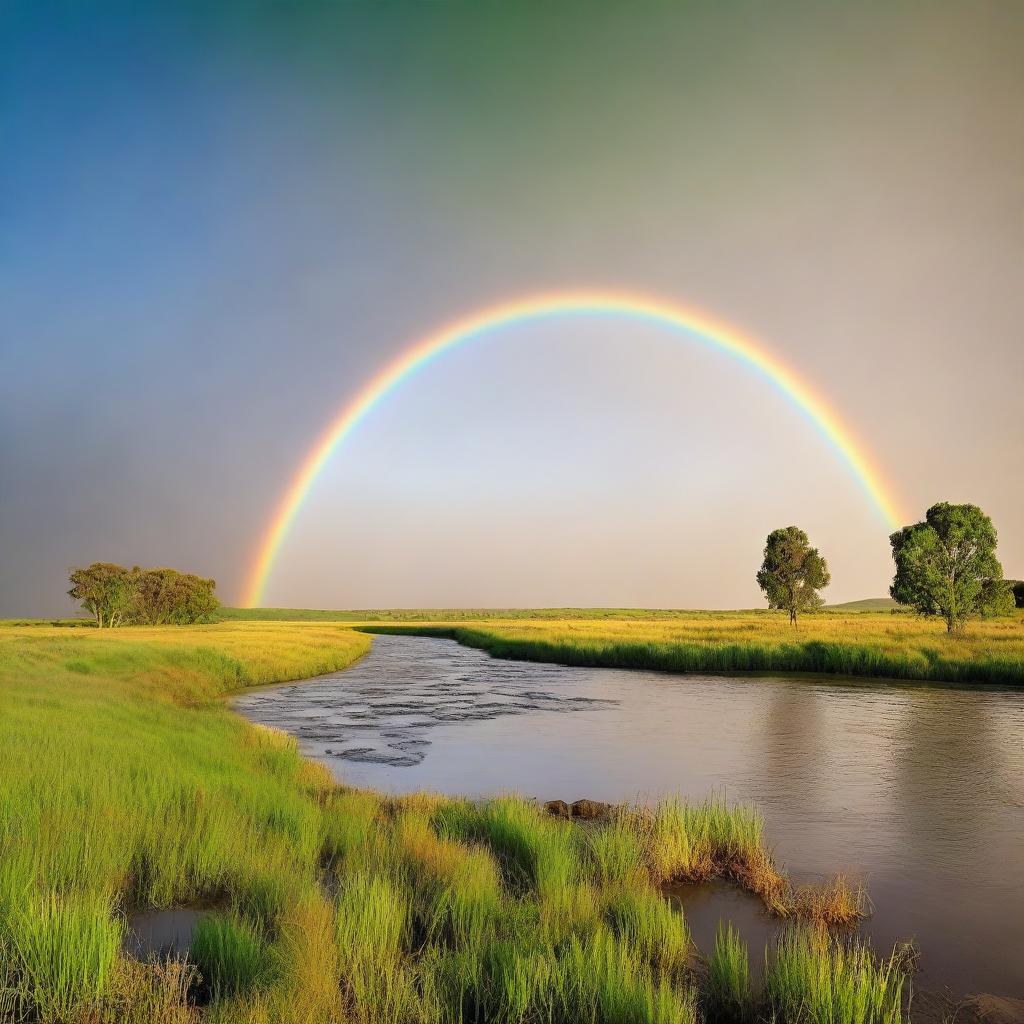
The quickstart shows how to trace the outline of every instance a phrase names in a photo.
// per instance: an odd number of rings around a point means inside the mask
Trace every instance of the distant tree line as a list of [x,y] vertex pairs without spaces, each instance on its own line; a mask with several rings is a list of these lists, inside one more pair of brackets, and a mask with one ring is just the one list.
[[130,569],[116,564],[96,562],[85,568],[71,570],[69,596],[80,602],[82,607],[93,615],[99,628],[112,628],[125,625],[181,625],[213,621],[220,604],[214,593],[216,581],[168,568],[143,569],[137,566]]
[[[969,619],[1009,614],[1016,607],[1024,607],[1024,583],[1004,580],[1002,567],[996,555],[997,533],[990,518],[976,505],[941,502],[929,508],[923,521],[898,530],[889,538],[897,570],[889,591],[892,598],[926,616],[942,617],[949,633],[960,631]],[[818,592],[831,581],[826,561],[810,544],[807,534],[793,525],[769,533],[757,581],[768,601],[769,607],[789,611],[790,621],[795,624],[799,613],[821,607],[822,600]]]

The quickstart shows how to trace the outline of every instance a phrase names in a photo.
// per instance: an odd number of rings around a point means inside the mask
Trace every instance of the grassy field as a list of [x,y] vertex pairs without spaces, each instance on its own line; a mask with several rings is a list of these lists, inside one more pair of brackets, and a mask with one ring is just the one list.
[[804,617],[794,629],[782,614],[759,612],[691,612],[664,618],[550,618],[408,623],[366,623],[371,631],[447,636],[502,657],[577,665],[653,669],[662,671],[740,673],[802,672],[917,680],[1018,686],[1024,684],[1024,614],[970,624],[962,634],[949,636],[943,624],[903,613],[824,612]]
[[[551,818],[522,798],[504,797],[480,804],[426,795],[396,800],[336,787],[325,770],[300,759],[287,736],[242,722],[219,698],[244,685],[308,676],[348,665],[368,649],[369,636],[328,623],[247,623],[102,632],[46,626],[0,626],[0,735],[5,757],[0,786],[0,1020],[121,1024],[316,1024],[320,1022],[559,1022],[834,1021],[859,1024],[900,1024],[907,969],[900,955],[881,960],[854,941],[831,938],[805,922],[853,899],[841,884],[819,894],[794,893],[766,850],[761,819],[752,808],[668,803],[654,810],[626,809],[604,824],[584,826]],[[768,957],[770,969],[756,992],[745,973],[745,950],[725,939],[707,967],[694,964],[684,918],[659,893],[662,882],[716,875],[732,877],[796,923]],[[133,909],[207,906],[187,960],[137,962],[122,952],[127,919]]]
[[244,608],[222,607],[218,613],[224,621],[316,621],[358,623],[382,621],[409,622],[446,622],[508,620],[610,620],[655,621],[686,619],[697,617],[743,615],[770,615],[766,609],[740,612],[714,612],[665,609],[595,608],[541,608],[537,609],[491,608],[422,609],[408,608],[358,610],[332,610],[276,608]]
[[[554,620],[626,620],[657,621],[732,616],[777,617],[778,613],[764,608],[722,611],[675,609],[611,608],[417,608],[342,610],[280,608],[250,608],[222,607],[218,613],[224,621],[318,621],[341,622],[400,621],[431,621],[436,622],[533,619]],[[892,612],[912,616],[912,611],[898,604],[890,598],[874,598],[827,606],[820,614],[863,612]]]

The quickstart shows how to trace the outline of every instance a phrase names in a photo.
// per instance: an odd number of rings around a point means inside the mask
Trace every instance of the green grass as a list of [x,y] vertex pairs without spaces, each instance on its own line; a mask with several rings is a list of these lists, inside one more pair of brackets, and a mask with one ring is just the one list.
[[854,937],[839,938],[820,928],[790,928],[779,937],[773,949],[766,951],[764,974],[759,990],[751,984],[748,949],[731,926],[719,929],[715,948],[708,960],[702,985],[701,1003],[706,1019],[727,1024],[755,1024],[759,1021],[783,1021],[801,1024],[902,1024],[906,1020],[909,950],[898,948],[887,958],[878,958],[866,943]]
[[779,938],[774,954],[766,958],[764,994],[771,1019],[791,1021],[826,1022],[836,1021],[845,1024],[900,1024],[903,1019],[903,998],[907,975],[906,953],[898,950],[888,959],[879,961],[864,942],[836,938],[823,931],[794,928]]
[[708,959],[704,999],[707,1013],[725,1024],[743,1024],[754,1016],[755,1009],[751,986],[748,948],[731,924],[724,928],[720,922],[713,952]]
[[[657,621],[706,616],[708,612],[677,609],[599,608],[411,608],[336,610],[281,608],[247,608],[221,607],[217,613],[223,621],[300,621],[359,623],[366,622],[444,622],[498,620],[585,620],[596,619]],[[771,614],[764,610],[756,609],[741,614]],[[731,615],[735,612],[715,612],[710,614]],[[66,620],[67,622],[78,621],[90,626],[88,620]],[[33,620],[21,620],[21,624],[33,624]]]
[[190,958],[197,966],[211,995],[216,999],[247,992],[270,983],[274,974],[274,963],[269,946],[261,928],[249,919],[236,914],[206,916],[201,919],[194,934],[190,950]]
[[828,605],[826,610],[836,612],[883,612],[902,611],[912,615],[912,610],[900,604],[890,597],[882,597],[857,600]]
[[[0,626],[0,738],[6,757],[0,780],[0,1019],[51,1024],[432,1024],[503,1021],[531,1024],[688,1024],[696,1020],[698,994],[685,919],[658,892],[663,880],[723,874],[790,912],[788,883],[771,861],[757,812],[720,801],[623,809],[608,822],[583,825],[549,817],[531,801],[509,796],[479,803],[429,795],[395,798],[337,787],[322,767],[303,761],[287,735],[245,723],[221,699],[241,686],[316,674],[349,665],[366,651],[370,637],[329,623],[237,623],[198,627],[104,631],[43,626]],[[198,927],[188,963],[132,961],[121,948],[130,911],[199,904],[213,908]],[[803,946],[779,952],[771,994],[778,1021],[803,1021],[795,1006],[828,1004],[820,979],[802,968]],[[830,952],[835,970],[869,978],[842,998],[885,1008],[903,981],[867,953]]]
[[122,939],[122,921],[115,915],[110,897],[99,893],[60,893],[51,891],[40,896],[34,892],[6,911],[7,940],[15,969],[21,973],[36,1013],[43,1019],[66,1019],[103,996],[111,977]]
[[444,622],[366,623],[360,627],[369,632],[447,637],[499,657],[569,665],[726,674],[812,673],[965,684],[1024,685],[1024,613],[969,624],[964,633],[950,636],[941,623],[903,613],[835,612],[825,611],[803,617],[795,628],[776,612],[710,612],[630,617],[545,617]]

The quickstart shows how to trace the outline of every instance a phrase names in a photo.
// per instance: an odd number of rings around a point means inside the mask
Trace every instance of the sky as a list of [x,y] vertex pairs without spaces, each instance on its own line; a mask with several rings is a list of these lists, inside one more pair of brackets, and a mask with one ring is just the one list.
[[[445,322],[505,299],[573,286],[637,291],[693,306],[740,327],[808,382],[859,439],[908,523],[938,500],[976,502],[994,518],[1006,575],[1024,578],[1024,438],[1020,396],[1024,359],[1024,5],[999,3],[811,4],[453,4],[30,3],[14,0],[0,8],[0,616],[68,615],[67,569],[97,560],[176,567],[216,578],[223,602],[236,603],[263,534],[300,461],[347,400],[410,344]],[[831,564],[830,602],[885,595],[893,571],[885,523],[836,453],[787,400],[740,363],[645,325],[585,317],[518,327],[440,357],[380,403],[326,465],[281,548],[265,593],[268,605],[336,608],[491,606],[755,607],[762,602],[754,578],[767,532],[792,522],[804,528]]]

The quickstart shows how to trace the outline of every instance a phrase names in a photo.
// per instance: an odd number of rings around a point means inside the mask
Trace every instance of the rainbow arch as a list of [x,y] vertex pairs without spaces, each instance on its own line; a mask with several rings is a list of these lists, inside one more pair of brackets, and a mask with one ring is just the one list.
[[813,424],[840,456],[890,529],[900,522],[893,495],[873,461],[827,400],[768,350],[764,344],[735,328],[694,309],[645,295],[605,290],[581,290],[539,294],[491,306],[444,325],[417,341],[386,366],[343,406],[306,455],[281,498],[263,534],[247,574],[243,604],[249,608],[260,604],[279,549],[318,476],[335,450],[386,395],[437,356],[461,344],[476,340],[511,326],[548,319],[575,316],[611,316],[656,324],[730,355],[761,374]]

